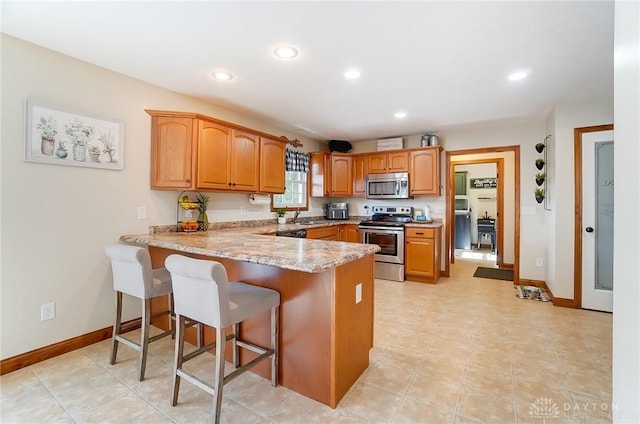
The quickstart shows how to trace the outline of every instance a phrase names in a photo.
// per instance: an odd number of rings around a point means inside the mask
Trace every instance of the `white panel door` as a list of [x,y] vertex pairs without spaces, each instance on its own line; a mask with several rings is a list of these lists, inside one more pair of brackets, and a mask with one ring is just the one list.
[[614,192],[613,131],[582,133],[582,197],[583,201],[582,210],[582,308],[611,312],[613,307],[613,260]]

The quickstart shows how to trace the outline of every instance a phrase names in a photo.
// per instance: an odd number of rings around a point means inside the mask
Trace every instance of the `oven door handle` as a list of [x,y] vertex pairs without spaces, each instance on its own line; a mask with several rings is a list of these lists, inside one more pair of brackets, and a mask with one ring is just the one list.
[[375,230],[373,231],[379,232],[381,231],[389,234],[402,233],[404,232],[404,228],[400,227],[395,227],[375,226],[368,226],[364,227],[359,227],[359,229],[364,231],[366,235],[368,235],[370,230]]

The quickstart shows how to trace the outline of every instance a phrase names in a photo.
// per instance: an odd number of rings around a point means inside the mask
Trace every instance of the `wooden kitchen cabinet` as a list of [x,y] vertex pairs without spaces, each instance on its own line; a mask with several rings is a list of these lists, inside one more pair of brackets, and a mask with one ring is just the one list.
[[360,242],[359,231],[359,224],[343,224],[339,226],[338,235],[338,241],[356,242]]
[[420,195],[440,195],[440,147],[429,148],[410,151],[410,176],[409,183],[411,196]]
[[440,244],[441,234],[440,227],[418,228],[410,227],[406,227],[405,232],[405,274],[407,280],[434,284],[438,281],[440,274]]
[[365,180],[367,173],[367,166],[366,168],[367,161],[365,155],[353,155],[352,158],[353,182],[353,190],[352,195],[355,197],[365,197]]
[[408,152],[396,151],[395,152],[375,153],[366,155],[368,173],[384,173],[409,172],[409,156]]
[[151,134],[151,166],[150,185],[152,189],[183,190],[199,190],[249,192],[283,193],[285,185],[285,143],[272,135],[195,113],[154,110],[144,110],[152,117]]
[[311,168],[311,197],[347,197],[352,195],[352,167],[350,155],[344,154],[332,154],[328,152],[316,152],[311,154],[310,166]]
[[196,188],[201,189],[224,190],[230,189],[229,185],[231,170],[230,166],[231,148],[231,129],[227,127],[203,120],[198,120],[197,155],[197,177]]
[[281,141],[261,137],[260,142],[260,192],[280,194],[285,192],[285,149],[286,145]]
[[338,241],[338,226],[328,226],[330,227],[308,228],[307,231],[307,239],[317,239],[333,241]]
[[342,155],[332,154],[330,160],[330,168],[331,182],[330,195],[333,197],[340,197],[351,196],[353,191],[352,183],[353,179],[352,172],[352,161],[350,155]]
[[196,188],[200,189],[257,192],[259,189],[260,137],[254,134],[234,129],[229,129],[217,124],[200,120],[198,142],[198,167]]
[[193,161],[193,135],[194,121],[193,117],[171,115],[167,116],[152,115],[151,138],[151,161],[150,166],[151,170],[150,183],[151,188],[156,189],[183,190],[194,188],[193,174],[195,165]]

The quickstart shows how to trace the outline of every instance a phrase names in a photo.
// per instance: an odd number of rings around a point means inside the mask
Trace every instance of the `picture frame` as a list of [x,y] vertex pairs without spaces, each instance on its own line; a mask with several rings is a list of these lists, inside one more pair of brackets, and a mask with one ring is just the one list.
[[101,117],[54,107],[36,101],[26,100],[26,128],[25,161],[30,162],[85,167],[114,170],[124,170],[124,121]]

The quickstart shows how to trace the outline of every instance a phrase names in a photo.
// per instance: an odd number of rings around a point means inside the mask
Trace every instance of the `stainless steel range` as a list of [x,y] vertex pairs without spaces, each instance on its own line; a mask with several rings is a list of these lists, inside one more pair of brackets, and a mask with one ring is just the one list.
[[404,257],[405,241],[404,230],[405,223],[412,222],[413,208],[404,206],[373,206],[372,210],[373,214],[370,220],[361,221],[359,226],[361,242],[367,244],[376,244],[382,249],[375,254],[375,277],[383,279],[398,281],[404,281]]

